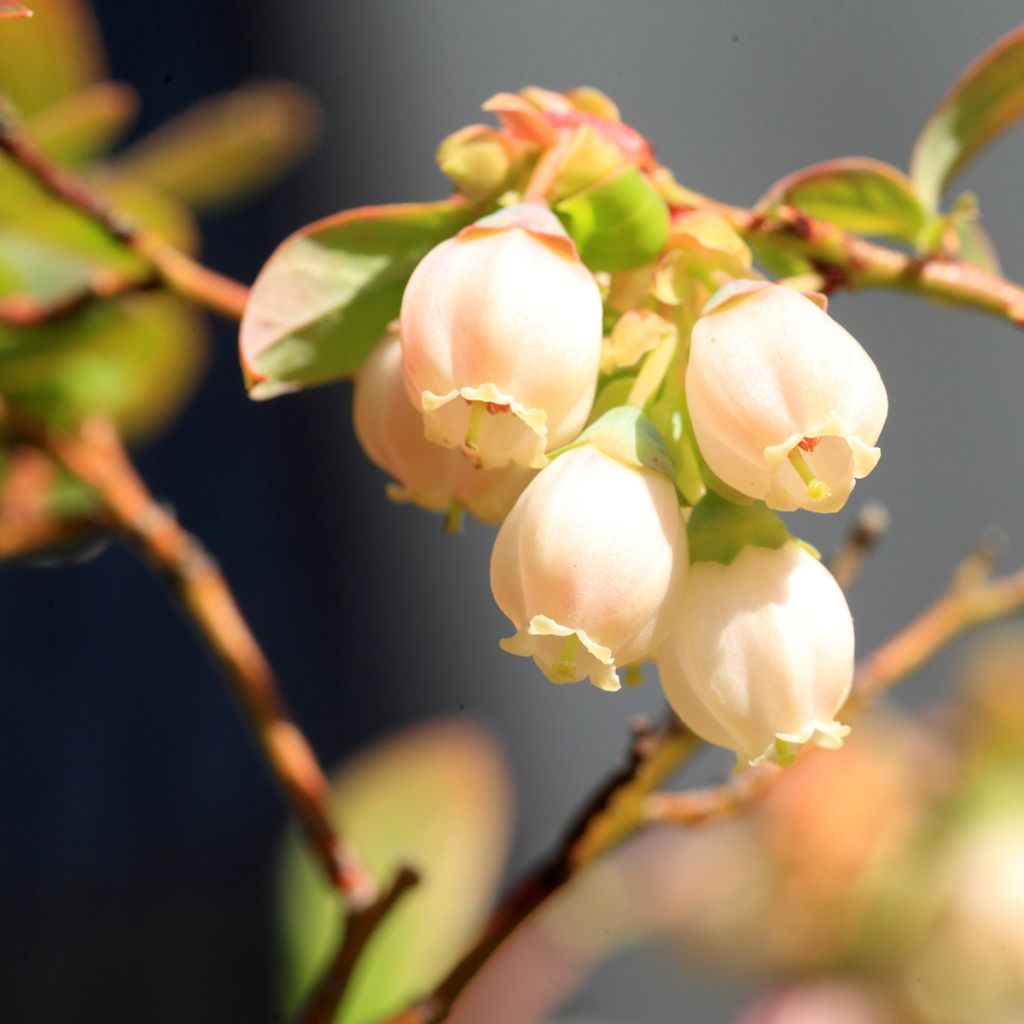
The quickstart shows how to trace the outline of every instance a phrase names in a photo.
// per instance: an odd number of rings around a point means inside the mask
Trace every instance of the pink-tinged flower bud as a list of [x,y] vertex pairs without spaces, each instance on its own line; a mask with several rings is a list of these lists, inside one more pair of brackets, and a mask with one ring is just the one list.
[[893,1019],[875,994],[853,982],[838,978],[827,979],[807,981],[762,998],[742,1016],[738,1024],[894,1024]]
[[513,463],[538,468],[545,464],[545,452],[571,441],[584,426],[595,394],[602,343],[602,306],[598,286],[556,218],[546,207],[524,203],[483,219],[428,252],[409,280],[402,302],[400,328],[406,385],[410,395],[423,411],[427,439],[449,448],[459,448],[475,463],[489,469]]
[[711,470],[730,487],[780,510],[835,511],[842,507],[857,480],[869,474],[881,454],[875,445],[887,416],[887,395],[876,366],[860,344],[812,300],[784,286],[741,281],[719,292],[694,327],[686,379],[686,396],[698,445]]
[[[611,691],[621,687],[615,668],[653,655],[672,623],[688,561],[686,535],[671,475],[656,467],[665,465],[663,442],[635,410],[615,409],[586,432],[584,442],[555,458],[528,486],[504,522],[496,540],[491,563],[491,587],[497,603],[517,629],[514,636],[501,642],[504,651],[532,658],[553,683],[572,683],[588,677],[595,686]],[[623,429],[624,446],[604,434],[606,418],[631,419],[633,438]]]
[[790,540],[775,548],[745,545],[730,563],[700,561],[691,565],[675,625],[658,656],[659,674],[667,699],[684,722],[705,740],[735,751],[739,760],[755,765],[766,759],[788,760],[794,748],[808,742],[835,748],[850,730],[834,719],[850,690],[853,672],[854,634],[852,619],[841,589],[826,568],[797,542]]
[[433,511],[450,512],[454,504],[463,507],[485,522],[498,522],[505,516],[533,475],[532,471],[514,465],[497,470],[478,469],[456,452],[430,443],[423,435],[423,419],[410,400],[403,384],[400,344],[396,335],[382,340],[367,359],[356,379],[353,407],[354,432],[370,460],[396,479],[386,490],[394,501],[409,501]]

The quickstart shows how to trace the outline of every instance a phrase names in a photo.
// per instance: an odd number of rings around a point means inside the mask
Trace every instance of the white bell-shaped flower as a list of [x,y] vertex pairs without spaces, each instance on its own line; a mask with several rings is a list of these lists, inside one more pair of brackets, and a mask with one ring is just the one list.
[[399,339],[394,334],[381,341],[367,359],[356,378],[353,405],[353,417],[356,436],[369,459],[395,479],[386,490],[394,501],[409,501],[433,511],[451,512],[454,506],[463,507],[485,522],[498,522],[504,517],[533,475],[533,471],[515,466],[494,470],[480,470],[456,452],[431,443],[424,437],[422,416],[412,404],[404,387]]
[[[555,458],[527,487],[499,530],[491,561],[491,587],[497,603],[517,629],[514,636],[501,642],[503,650],[532,658],[553,683],[571,683],[588,677],[595,686],[610,691],[621,687],[615,668],[652,656],[672,624],[688,561],[686,533],[671,476],[655,466],[664,465],[661,452],[638,458],[602,438],[603,418],[584,437],[593,437]],[[643,444],[664,447],[650,425],[632,410],[614,410],[606,416],[631,420]]]
[[426,436],[438,445],[460,449],[475,463],[489,469],[513,463],[538,468],[545,464],[545,452],[570,442],[584,426],[594,398],[602,346],[602,304],[598,287],[557,218],[545,206],[524,204],[507,208],[472,225],[430,251],[413,271],[402,300],[400,324],[406,384],[411,398],[423,410]]
[[800,544],[790,539],[777,548],[745,545],[729,564],[702,560],[691,565],[674,628],[658,654],[659,675],[666,697],[681,719],[697,734],[712,743],[735,751],[739,760],[755,765],[766,759],[786,760],[797,746],[810,742],[826,747],[838,747],[849,730],[834,719],[849,694],[853,674],[854,632],[851,615],[842,591],[826,568]]
[[791,288],[757,282],[739,282],[720,291],[694,326],[686,375],[686,396],[697,442],[710,469],[729,486],[776,509],[832,512],[842,508],[856,481],[872,471],[881,453],[875,445],[885,421],[888,407],[886,391],[876,366],[859,343],[812,300]]

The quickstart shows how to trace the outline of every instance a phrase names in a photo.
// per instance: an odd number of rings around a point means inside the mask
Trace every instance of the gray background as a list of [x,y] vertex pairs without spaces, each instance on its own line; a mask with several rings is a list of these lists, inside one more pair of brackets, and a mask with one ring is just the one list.
[[[447,189],[431,158],[442,136],[481,117],[478,105],[494,92],[533,83],[559,89],[587,83],[605,89],[686,184],[726,200],[749,204],[782,174],[820,159],[855,153],[905,165],[915,132],[958,72],[1022,16],[1019,0],[967,5],[949,2],[547,2],[498,3],[190,0],[160,6],[96,0],[116,76],[138,85],[149,126],[200,96],[255,74],[280,74],[306,83],[327,109],[325,140],[316,156],[274,196],[207,225],[207,260],[248,280],[285,233],[320,216],[357,204],[439,198]],[[273,1021],[273,850],[284,824],[281,807],[216,676],[156,586],[117,548],[96,561],[52,574],[19,568],[0,576],[0,621],[4,622],[4,741],[0,746],[0,899],[7,927],[0,937],[0,1018],[21,1022]],[[520,805],[513,871],[547,849],[570,811],[621,753],[627,720],[660,705],[656,684],[610,697],[587,686],[552,688],[528,662],[497,650],[509,626],[494,606],[486,583],[491,531],[476,526],[459,540],[442,535],[437,518],[386,502],[382,478],[352,440],[347,385],[253,406],[242,394],[231,328],[219,332],[210,377],[173,431],[142,454],[143,473],[218,556],[280,673],[288,698],[324,758],[334,763],[367,739],[427,715],[462,712],[486,721],[509,749]],[[1009,534],[1008,563],[1024,561],[1020,440],[1024,362],[1020,332],[979,314],[937,309],[907,296],[875,293],[835,298],[832,311],[870,350],[886,379],[891,406],[880,465],[838,517],[796,516],[793,529],[824,550],[837,541],[860,502],[880,498],[892,512],[892,532],[852,595],[860,650],[867,651],[927,602],[982,527],[995,523]],[[741,998],[729,982],[682,974],[659,955],[638,951],[602,970],[565,1012],[648,1024],[728,1022]],[[1010,276],[1024,277],[1023,132],[983,155],[959,184],[974,189]],[[945,659],[899,692],[899,700],[927,701],[945,685],[952,661]],[[708,754],[689,773],[694,780],[723,775],[730,759]]]

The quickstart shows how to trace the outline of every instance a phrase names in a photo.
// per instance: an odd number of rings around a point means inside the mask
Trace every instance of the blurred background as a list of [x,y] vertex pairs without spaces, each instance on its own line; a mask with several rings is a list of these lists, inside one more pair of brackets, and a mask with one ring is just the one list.
[[[349,206],[442,197],[448,189],[432,160],[435,145],[455,128],[482,119],[479,104],[493,93],[532,83],[562,89],[586,83],[606,91],[685,184],[727,201],[750,203],[787,171],[842,154],[874,156],[904,167],[917,129],[963,67],[1020,18],[1018,0],[980,4],[727,0],[712,4],[648,0],[522,0],[514,5],[385,0],[372,4],[254,0],[185,0],[156,6],[95,0],[114,78],[132,83],[143,97],[139,134],[202,97],[256,76],[280,76],[304,84],[324,106],[324,132],[316,152],[275,191],[204,223],[204,261],[247,282],[287,232]],[[159,586],[132,556],[116,545],[89,562],[55,569],[7,568],[0,577],[4,738],[0,746],[0,1021],[73,1022],[276,1021],[273,870],[286,816],[213,666]],[[386,501],[383,476],[360,454],[352,435],[347,384],[255,405],[243,393],[232,326],[218,323],[209,373],[180,420],[139,455],[148,484],[215,553],[281,678],[288,702],[326,763],[335,764],[365,742],[407,723],[439,714],[470,717],[494,731],[507,752],[519,808],[509,868],[518,871],[547,848],[574,806],[622,752],[629,718],[661,706],[655,683],[611,697],[588,686],[552,688],[529,662],[501,654],[496,643],[509,629],[488,593],[487,568],[492,530],[472,525],[459,539],[443,535],[438,518]],[[880,499],[893,516],[889,535],[851,596],[860,650],[866,652],[927,603],[984,526],[1006,531],[1008,564],[1024,562],[1024,467],[1022,463],[1024,353],[1018,331],[975,313],[941,310],[904,295],[836,296],[831,312],[867,346],[886,380],[891,406],[880,465],[839,517],[800,517],[794,529],[824,551],[838,541],[861,503]],[[656,1024],[731,1021],[747,995],[742,985],[642,948],[615,958],[565,1004],[566,1015]],[[974,190],[1009,277],[1024,278],[1023,134],[1018,132],[978,159],[959,185]],[[947,656],[893,698],[920,707],[942,692],[954,661]],[[720,778],[731,759],[703,754],[687,778]]]

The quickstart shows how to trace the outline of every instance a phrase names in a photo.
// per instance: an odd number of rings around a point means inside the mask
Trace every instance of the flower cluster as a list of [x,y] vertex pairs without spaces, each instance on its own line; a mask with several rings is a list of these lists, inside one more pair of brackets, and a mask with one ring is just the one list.
[[[650,147],[598,93],[526,90],[491,101],[503,128],[470,127],[444,141],[438,159],[467,200],[482,205],[480,218],[423,256],[406,284],[396,331],[382,341],[357,376],[355,431],[369,456],[396,479],[392,495],[438,511],[464,508],[486,521],[502,521],[491,560],[491,590],[516,631],[500,646],[534,661],[553,683],[588,680],[605,691],[619,689],[621,668],[654,659],[668,700],[690,729],[748,762],[788,758],[804,742],[837,747],[848,729],[835,720],[853,680],[853,622],[841,590],[814,553],[790,535],[774,511],[836,512],[877,462],[888,398],[875,365],[860,344],[826,313],[822,298],[756,278],[744,241],[716,213],[684,206],[685,193],[653,163]],[[627,203],[644,215],[620,216]]]

